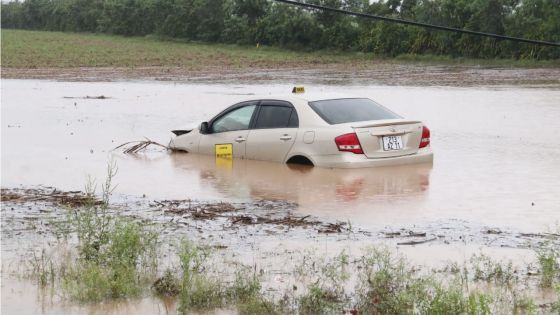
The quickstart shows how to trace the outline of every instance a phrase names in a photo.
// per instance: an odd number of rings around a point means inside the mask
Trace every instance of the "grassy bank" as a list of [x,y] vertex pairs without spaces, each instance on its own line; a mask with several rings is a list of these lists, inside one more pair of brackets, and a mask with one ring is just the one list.
[[[126,263],[130,270],[113,269],[113,262],[108,266],[84,264],[80,259],[61,263],[53,257],[41,258],[41,264],[35,263],[32,275],[43,288],[48,287],[56,294],[71,301],[94,303],[114,301],[120,298],[133,298],[143,295],[171,298],[177,302],[177,311],[182,314],[197,312],[203,313],[216,309],[226,309],[238,314],[553,314],[560,311],[560,274],[557,248],[543,247],[538,258],[539,266],[513,267],[511,262],[494,260],[484,255],[475,255],[465,264],[450,264],[442,269],[432,270],[425,266],[413,266],[404,256],[393,253],[384,247],[368,247],[358,256],[351,256],[343,251],[332,257],[327,258],[308,253],[294,258],[297,262],[294,270],[285,273],[287,283],[271,286],[262,269],[226,259],[210,246],[183,240],[176,246],[177,250],[171,259],[180,261],[177,265],[156,274]],[[131,243],[125,232],[110,239],[109,244]],[[123,260],[121,250],[109,251],[109,261],[117,260],[119,267]],[[542,292],[552,292],[553,298],[542,301]],[[142,228],[138,227],[136,231],[141,234]],[[140,251],[147,249],[141,245]]]
[[333,64],[353,67],[357,69],[374,65],[378,63],[419,63],[453,65],[473,65],[515,67],[560,67],[560,60],[544,61],[525,60],[521,61],[500,59],[496,60],[455,59],[448,57],[405,55],[392,59],[387,59],[371,54],[348,52],[319,51],[315,52],[294,51],[270,47],[265,47],[213,44],[173,41],[152,37],[126,37],[95,34],[67,33],[2,29],[2,67],[26,69],[48,68],[101,67],[178,67],[191,71],[227,69],[276,68],[326,68]]

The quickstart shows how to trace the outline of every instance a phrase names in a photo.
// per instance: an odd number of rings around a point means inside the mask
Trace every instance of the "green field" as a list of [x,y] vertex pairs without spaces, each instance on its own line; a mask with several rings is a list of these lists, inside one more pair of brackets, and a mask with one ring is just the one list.
[[389,59],[370,54],[351,52],[318,51],[314,52],[296,51],[270,47],[264,47],[201,43],[166,40],[154,37],[127,37],[97,34],[71,33],[2,29],[1,63],[4,68],[32,69],[39,68],[111,67],[179,67],[186,70],[204,70],[264,68],[324,68],[334,64],[358,69],[380,63],[402,63],[457,64],[514,67],[556,67],[560,65],[560,60],[546,61],[537,61],[455,59],[447,57],[407,55]]
[[127,37],[97,34],[72,33],[14,30],[2,30],[2,66],[11,68],[66,67],[119,67],[166,66],[181,67],[190,70],[199,70],[209,67],[223,67],[234,68],[278,66],[288,67],[306,65],[365,62],[369,59],[367,55],[354,53],[327,53],[321,52],[313,53],[299,52],[267,47],[210,44],[165,40],[153,37]]

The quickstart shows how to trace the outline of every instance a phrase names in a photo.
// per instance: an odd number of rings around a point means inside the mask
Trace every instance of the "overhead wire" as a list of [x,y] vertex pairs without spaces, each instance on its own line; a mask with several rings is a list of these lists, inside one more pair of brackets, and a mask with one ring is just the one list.
[[483,32],[438,25],[427,23],[408,20],[396,18],[388,17],[365,13],[355,12],[331,7],[320,5],[290,0],[272,0],[278,2],[293,5],[310,9],[339,13],[359,17],[401,24],[445,31],[478,36],[493,38],[501,40],[508,40],[510,41],[527,43],[537,45],[560,47],[560,42],[553,42],[529,39],[509,36]]

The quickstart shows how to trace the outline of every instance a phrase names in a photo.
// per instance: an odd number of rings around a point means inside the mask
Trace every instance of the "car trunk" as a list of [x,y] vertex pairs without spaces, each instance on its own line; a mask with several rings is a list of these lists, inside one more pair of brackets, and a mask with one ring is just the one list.
[[364,153],[369,158],[380,158],[401,156],[413,154],[418,151],[422,135],[422,123],[419,121],[400,119],[392,119],[388,120],[384,120],[357,122],[351,125],[357,135]]

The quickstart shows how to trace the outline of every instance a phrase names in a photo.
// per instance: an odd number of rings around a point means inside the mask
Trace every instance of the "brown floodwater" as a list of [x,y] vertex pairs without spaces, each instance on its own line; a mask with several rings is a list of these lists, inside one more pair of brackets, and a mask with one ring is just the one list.
[[[161,315],[172,314],[176,314],[177,304],[175,300],[171,299],[148,298],[140,299],[136,299],[131,301],[121,300],[107,303],[89,304],[83,304],[67,303],[54,292],[48,288],[40,288],[35,282],[29,281],[24,281],[9,277],[3,276],[1,285],[2,301],[1,312],[4,314],[50,314],[91,314],[157,314]],[[214,313],[216,315],[220,313]]]
[[[196,85],[150,82],[113,82],[109,83],[59,82],[24,80],[2,80],[2,187],[43,185],[65,190],[82,190],[89,174],[100,182],[104,177],[108,160],[115,160],[118,166],[117,193],[157,199],[187,199],[241,202],[264,199],[297,202],[299,214],[353,222],[368,226],[401,225],[450,220],[463,220],[489,226],[534,232],[549,228],[560,219],[560,88],[481,87],[473,88],[368,86],[306,86],[309,92],[329,91],[369,97],[380,102],[405,117],[423,120],[430,128],[435,159],[433,165],[421,165],[354,170],[344,170],[298,167],[265,162],[235,160],[231,168],[215,165],[214,158],[189,154],[172,154],[156,149],[137,155],[125,155],[112,149],[121,143],[147,138],[166,144],[171,136],[169,130],[196,123],[209,118],[223,108],[252,94],[276,94],[290,91],[290,85]],[[85,96],[101,96],[107,99],[84,99]]]
[[[433,235],[440,234],[445,229],[461,235],[479,234],[486,227],[502,231],[539,233],[557,229],[560,221],[560,87],[436,87],[307,85],[306,91],[344,93],[372,98],[405,117],[424,121],[432,132],[431,144],[436,158],[432,164],[352,170],[314,168],[257,161],[235,160],[231,166],[217,165],[212,157],[167,152],[156,147],[134,156],[111,150],[123,142],[148,138],[166,145],[171,136],[170,130],[191,125],[211,117],[225,107],[253,94],[277,94],[291,91],[291,85],[181,84],[166,82],[62,82],[6,79],[1,81],[1,188],[49,186],[62,190],[83,190],[89,175],[99,183],[104,179],[108,162],[115,161],[118,166],[116,202],[143,199],[190,199],[206,201],[251,202],[262,200],[285,201],[295,204],[295,215],[310,215],[324,221],[347,221],[366,230],[428,227]],[[38,289],[36,285],[8,275],[18,262],[17,244],[2,232],[2,312],[26,314],[103,314],[107,313],[158,314],[176,313],[176,302],[151,298],[94,305],[78,305],[65,302],[50,292]],[[244,263],[264,265],[271,270],[292,263],[289,257],[280,257],[269,253],[302,251],[315,246],[319,254],[332,254],[341,250],[357,251],[359,247],[387,241],[368,237],[334,241],[328,236],[313,237],[307,240],[276,234],[266,238],[247,239],[249,249],[230,248]],[[488,253],[497,257],[531,262],[531,250],[524,249],[492,247],[474,236],[463,243],[439,243],[397,249],[419,264],[437,265],[449,259],[462,261],[485,246]],[[31,242],[41,244],[43,236],[37,235]],[[2,220],[6,220],[6,209],[2,209]],[[104,95],[105,99],[85,98]]]

